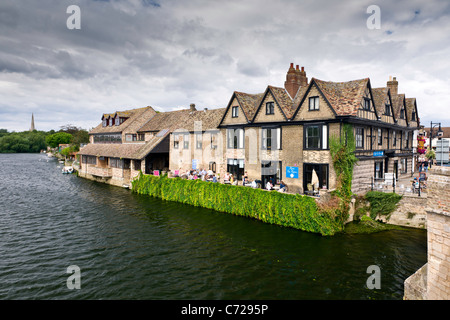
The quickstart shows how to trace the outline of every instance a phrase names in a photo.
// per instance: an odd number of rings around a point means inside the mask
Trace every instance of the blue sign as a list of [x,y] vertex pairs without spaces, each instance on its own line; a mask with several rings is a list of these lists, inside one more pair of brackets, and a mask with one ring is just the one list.
[[291,178],[298,179],[299,175],[299,168],[297,167],[291,167],[287,166],[286,169],[286,178]]
[[374,157],[380,157],[384,156],[384,151],[374,151],[373,154]]
[[195,170],[197,169],[198,160],[196,159],[192,159],[192,169]]

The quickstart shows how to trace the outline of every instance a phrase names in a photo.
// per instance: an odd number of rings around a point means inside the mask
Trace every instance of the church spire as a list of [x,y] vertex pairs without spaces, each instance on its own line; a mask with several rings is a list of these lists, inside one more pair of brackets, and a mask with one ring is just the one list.
[[34,119],[34,114],[32,113],[31,125],[30,130],[30,131],[34,131],[35,130]]

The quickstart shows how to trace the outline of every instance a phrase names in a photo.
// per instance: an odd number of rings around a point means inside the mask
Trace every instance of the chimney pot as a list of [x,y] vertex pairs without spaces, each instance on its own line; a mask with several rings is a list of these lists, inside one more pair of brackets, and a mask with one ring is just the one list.
[[293,68],[294,67],[294,63],[290,63],[290,68]]
[[296,65],[296,70],[299,70],[299,65]]
[[303,73],[304,71],[304,67],[302,65],[301,70]]

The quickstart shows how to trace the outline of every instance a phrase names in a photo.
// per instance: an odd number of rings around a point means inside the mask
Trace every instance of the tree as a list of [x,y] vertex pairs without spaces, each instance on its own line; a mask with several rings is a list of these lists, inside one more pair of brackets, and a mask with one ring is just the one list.
[[55,148],[59,146],[59,144],[69,144],[72,142],[73,138],[74,137],[70,134],[65,132],[58,132],[47,136],[46,138],[46,142],[50,147]]

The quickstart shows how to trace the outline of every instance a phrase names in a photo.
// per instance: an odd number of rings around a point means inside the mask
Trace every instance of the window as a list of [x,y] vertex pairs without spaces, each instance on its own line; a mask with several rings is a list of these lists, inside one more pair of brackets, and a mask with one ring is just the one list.
[[110,117],[109,120],[109,125],[110,127],[113,126],[114,122],[114,118]]
[[233,175],[234,178],[236,178],[236,180],[241,180],[244,173],[244,160],[242,159],[227,159],[227,172],[228,172]]
[[133,164],[134,170],[141,170],[141,160],[133,160]]
[[196,149],[202,149],[202,134],[196,134]]
[[234,118],[238,117],[238,106],[233,106],[232,109],[232,117]]
[[261,145],[262,149],[267,150],[277,150],[281,149],[281,128],[263,128],[262,131],[262,141]]
[[84,155],[82,157],[82,163],[89,164],[91,164],[96,165],[97,159],[98,158],[94,156],[90,156]]
[[240,149],[244,148],[244,129],[227,129],[227,145],[228,149]]
[[364,98],[364,105],[363,110],[370,111],[370,99],[366,98]]
[[364,148],[364,129],[360,127],[358,127],[356,128],[355,137],[355,143],[356,148]]
[[105,127],[107,126],[107,119],[103,119],[102,122],[102,126]]
[[324,149],[324,150],[328,148],[328,126],[324,124],[322,125],[312,125],[304,126],[304,148],[307,149]]
[[400,161],[400,171],[402,174],[407,173],[407,160],[406,158],[402,158]]
[[118,126],[119,126],[121,122],[120,121],[120,117],[117,115],[115,119],[115,125]]
[[209,170],[213,171],[215,174],[216,170],[216,162],[209,162]]
[[400,114],[400,119],[405,119],[405,111],[402,107]]
[[376,161],[374,165],[374,178],[377,179],[382,179],[384,178],[383,173],[383,162],[379,161]]
[[416,113],[417,112],[413,111],[411,116],[411,120],[414,121],[416,121]]
[[[324,188],[328,188],[328,164],[319,164],[305,163],[303,167],[304,187],[305,191],[312,189],[314,186],[314,190]],[[318,180],[318,187],[317,182],[312,180],[314,173],[314,171],[317,176]],[[314,182],[314,185],[311,183]]]
[[211,133],[211,149],[217,149],[217,140],[218,134],[216,133]]
[[274,113],[274,102],[267,102],[266,105],[266,114],[269,115],[273,115]]
[[319,97],[317,96],[315,97],[310,97],[309,100],[309,111],[318,110],[319,110]]
[[183,137],[183,148],[185,149],[189,149],[189,134],[184,134]]
[[109,159],[110,161],[110,167],[113,168],[118,168],[122,169],[123,167],[123,160],[119,158],[111,158]]
[[261,170],[262,182],[262,186],[264,189],[268,181],[270,181],[275,184],[275,183],[279,183],[282,179],[282,162],[280,161],[261,161]]
[[390,110],[390,106],[391,105],[387,104],[385,106],[385,115],[390,116],[391,115]]
[[94,135],[93,137],[94,143],[120,143],[122,142],[122,138],[121,134],[101,134],[97,135]]
[[406,131],[404,131],[404,137],[406,148],[409,148],[409,133]]
[[378,145],[382,145],[383,144],[382,137],[382,129],[380,128],[378,128],[378,137],[377,135],[378,141]]
[[173,147],[174,149],[178,149],[179,147],[179,134],[174,134],[173,137],[173,144],[174,142]]
[[393,131],[393,146],[396,146],[397,142],[396,144],[397,140],[397,132],[395,131]]

